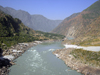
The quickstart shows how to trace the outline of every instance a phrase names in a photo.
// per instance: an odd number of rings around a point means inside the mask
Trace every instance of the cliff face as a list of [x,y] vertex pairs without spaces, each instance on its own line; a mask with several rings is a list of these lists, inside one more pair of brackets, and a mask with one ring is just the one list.
[[65,35],[67,37],[71,37],[75,38],[83,36],[86,36],[87,34],[91,36],[91,33],[89,32],[93,32],[92,36],[93,34],[95,37],[95,32],[97,32],[100,33],[100,32],[98,32],[100,27],[99,25],[100,23],[99,24],[100,10],[100,1],[98,1],[96,2],[86,9],[74,17],[70,19],[67,20],[66,18],[57,28],[52,31],[55,33],[57,33]]

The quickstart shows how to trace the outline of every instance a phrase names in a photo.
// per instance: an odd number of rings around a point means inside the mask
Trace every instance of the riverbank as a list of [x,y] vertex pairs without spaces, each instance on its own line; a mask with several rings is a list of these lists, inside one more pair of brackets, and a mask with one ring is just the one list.
[[15,65],[14,60],[20,56],[27,50],[30,48],[39,44],[43,42],[40,41],[33,41],[35,42],[23,43],[19,43],[17,44],[18,45],[12,46],[9,48],[5,50],[4,49],[0,58],[0,65],[1,63],[0,68],[1,66],[0,71],[0,75],[8,75],[9,71],[10,71],[9,68],[10,67],[13,65]]
[[[1,53],[2,53],[0,57],[0,68],[1,66],[0,71],[0,75],[8,75],[10,71],[9,68],[10,67],[13,65],[15,65],[14,60],[20,56],[27,50],[32,47],[37,45],[41,43],[48,42],[61,41],[59,40],[46,40],[42,41],[37,41],[26,43],[18,43],[17,45],[13,46],[12,46],[9,48],[5,50],[1,50],[4,52],[0,52]],[[1,63],[1,61],[2,61],[2,62]],[[5,64],[2,64],[3,63]]]
[[70,53],[75,49],[71,48],[67,48],[69,49],[60,49],[53,52],[53,54],[54,54],[59,58],[63,60],[67,66],[74,70],[78,70],[76,71],[84,74],[87,75],[100,75],[100,68],[96,68],[92,67],[87,64],[82,63],[82,61],[75,59],[75,57]]
[[[52,42],[48,43],[48,42],[40,44],[29,49],[20,57],[17,59],[16,60],[16,65],[14,65],[10,67],[11,71],[10,70],[9,75],[81,75],[81,73],[76,72],[78,71],[72,70],[68,67],[64,63],[63,61],[55,57],[56,56],[52,54],[53,51],[57,49],[61,49],[65,47],[61,44],[61,41],[56,41],[58,42]],[[69,71],[70,70],[72,71]]]

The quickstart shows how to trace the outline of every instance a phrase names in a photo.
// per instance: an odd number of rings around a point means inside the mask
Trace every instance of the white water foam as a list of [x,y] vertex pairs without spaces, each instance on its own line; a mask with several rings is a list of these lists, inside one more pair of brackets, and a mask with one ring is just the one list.
[[[46,65],[46,63],[42,58],[38,51],[33,49],[27,51],[32,53],[32,54],[31,58],[30,56],[26,58],[28,59],[24,61],[28,62],[25,64],[27,64],[28,63],[29,66],[33,68],[31,69],[28,68],[28,70],[34,72],[34,73],[38,70],[36,69],[41,69],[43,71],[45,72],[43,73],[50,72],[46,67],[45,63]],[[28,73],[23,74],[26,75]],[[31,63],[30,64],[29,62],[33,62]]]
[[[60,43],[55,43],[54,45],[54,42],[52,46],[52,44],[48,45],[41,44],[34,47],[30,48],[21,56],[17,59],[16,60],[16,65],[15,65],[10,68],[11,70],[10,75],[66,75],[66,74],[68,75],[66,71],[65,71],[68,67],[65,65],[63,61],[57,58],[56,60],[56,58],[52,53],[52,52],[56,47],[56,49],[63,48],[62,46],[60,47],[59,48]],[[70,71],[69,74],[72,75],[81,75],[76,72],[72,74],[70,74],[74,71]],[[48,52],[46,54],[42,53],[44,52]]]
[[56,49],[50,49],[46,51],[43,51],[44,54],[48,52],[52,52]]
[[56,49],[50,49],[47,51],[54,51]]

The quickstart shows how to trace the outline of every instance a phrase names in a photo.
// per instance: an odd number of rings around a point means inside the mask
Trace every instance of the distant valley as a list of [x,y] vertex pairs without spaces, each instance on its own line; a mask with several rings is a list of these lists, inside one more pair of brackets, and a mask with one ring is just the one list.
[[[32,29],[24,25],[21,21],[22,20],[16,19],[18,18],[13,18],[13,17],[9,15],[4,13],[5,12],[0,11],[0,47],[3,49],[7,48],[13,45],[23,42],[29,42],[37,40],[40,41],[44,40],[57,39],[58,39],[65,37],[60,35],[48,33],[47,32],[35,31]],[[5,43],[5,47],[4,45]]]
[[[23,42],[27,43],[32,42],[40,42],[42,41],[46,43],[42,45],[46,45],[45,48],[48,45],[48,49],[50,44],[51,45],[53,46],[50,46],[50,50],[41,52],[43,56],[45,57],[49,54],[43,54],[46,53],[53,51],[51,47],[55,47],[54,49],[56,49],[56,46],[57,46],[57,50],[54,53],[57,57],[63,60],[67,66],[71,67],[72,68],[70,69],[62,70],[67,72],[70,71],[73,73],[71,69],[78,71],[76,72],[80,72],[86,75],[100,75],[100,51],[99,51],[100,45],[100,0],[99,0],[81,12],[75,13],[68,17],[63,20],[51,20],[41,15],[31,15],[27,12],[22,10],[16,10],[12,8],[8,7],[4,7],[0,6],[0,50],[4,49],[3,50],[3,53],[7,53],[7,55],[14,55],[15,53],[11,51],[15,51],[13,49],[20,50],[22,47],[20,44],[20,49],[18,48],[16,49],[15,47],[19,47],[19,43],[23,43]],[[62,40],[62,43],[65,47],[65,48],[62,46],[63,49],[58,49],[62,45],[59,45],[48,43],[47,42],[55,42],[57,40]],[[99,49],[98,50],[99,52],[95,52],[98,49],[96,49],[88,51],[86,50],[90,50],[85,47],[91,48],[90,47],[90,46],[94,46]],[[32,49],[31,51],[37,51],[37,53],[39,52],[38,47],[39,47],[40,51],[41,51],[42,48],[40,47],[39,46],[34,50]],[[38,70],[35,72],[39,72],[38,69],[42,68],[44,69],[44,67],[41,67],[36,68]],[[35,60],[37,64],[38,61],[41,66],[40,61],[36,60]],[[47,72],[51,75],[51,71],[50,72]],[[12,50],[8,48],[12,47],[12,49]],[[3,66],[1,63],[0,61],[0,65]],[[35,43],[34,43],[34,45],[38,45]],[[45,71],[43,69],[44,73],[45,75]],[[57,44],[61,43],[61,42],[57,43]],[[54,60],[53,64],[54,66],[54,62],[55,62]],[[33,71],[32,69],[32,73],[33,75]],[[56,72],[60,74],[58,71]],[[91,47],[92,48],[94,48],[95,47]],[[1,53],[2,55],[2,50]],[[33,52],[32,54],[34,55]],[[40,58],[39,55],[38,57]],[[50,58],[49,55],[48,57]],[[39,58],[34,58],[37,59]],[[34,62],[33,60],[32,63]],[[98,45],[99,47],[97,47]],[[11,54],[12,52],[13,54]],[[20,54],[16,54],[18,55]],[[30,53],[29,55],[31,55]],[[49,71],[49,69],[47,70]],[[4,70],[3,72],[5,72]],[[33,56],[32,57],[33,59]]]
[[16,10],[12,8],[8,7],[5,7],[5,8],[1,6],[0,5],[0,10],[6,13],[7,14],[11,15],[13,18],[17,18],[21,20],[24,24],[25,25],[35,30],[37,30],[45,32],[50,32],[51,31],[59,25],[62,21],[63,20],[52,20],[48,19],[45,17],[41,15],[31,15],[27,12],[22,10]]

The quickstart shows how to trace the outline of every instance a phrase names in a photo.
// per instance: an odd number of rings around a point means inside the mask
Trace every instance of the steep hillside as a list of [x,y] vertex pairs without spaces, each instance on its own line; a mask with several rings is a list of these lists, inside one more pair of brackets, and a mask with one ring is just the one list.
[[19,19],[15,18],[16,19],[12,18],[12,16],[6,14],[1,11],[0,12],[0,45],[1,49],[3,46],[1,45],[6,45],[6,47],[11,47],[9,46],[14,45],[20,42],[28,42],[36,40],[38,38],[33,37],[33,36],[35,33],[36,32],[32,29],[25,26]]
[[1,10],[7,14],[11,15],[12,16],[14,17],[12,18],[18,18],[27,26],[35,30],[41,30],[39,31],[49,32],[59,25],[62,21],[63,20],[50,20],[41,15],[31,15],[27,12],[22,10],[16,10],[12,8],[8,7],[5,7],[5,8],[1,6],[0,5],[0,10]]
[[64,36],[55,34],[41,32],[39,31],[35,31],[32,29],[24,25],[19,19],[15,18],[14,18],[11,16],[6,14],[1,11],[0,12],[0,48],[4,48],[2,49],[9,47],[18,43],[25,42],[31,42],[37,40],[37,41],[46,40],[55,40],[64,38]]
[[0,37],[8,37],[18,35],[30,34],[34,34],[35,31],[30,28],[27,27],[23,25],[23,24],[19,19],[15,18],[16,19],[12,18],[12,16],[4,14],[1,10],[0,12]]
[[85,38],[89,36],[88,40],[89,39],[94,37],[92,36],[96,36],[96,37],[100,35],[98,35],[100,32],[99,28],[100,29],[99,23],[100,11],[100,1],[98,1],[96,2],[86,9],[79,14],[75,17],[68,20],[65,19],[54,31],[53,29],[53,32],[58,33],[65,35],[66,35],[66,38],[75,38],[74,41],[77,39],[78,42],[80,37],[81,39],[80,40],[81,42],[84,36]]
[[50,32],[54,33],[66,35],[66,30],[65,32],[66,28],[65,22],[66,24],[66,22],[80,14],[81,13],[75,13],[70,16],[64,19],[61,23],[62,24],[60,24],[52,31]]
[[[81,36],[76,38],[76,39],[69,41],[70,42],[74,44],[76,44],[86,46],[91,46],[89,45],[94,46],[100,46],[100,16],[97,18],[89,25],[87,27],[86,33],[81,35]],[[67,42],[68,42],[68,41],[67,40]]]

